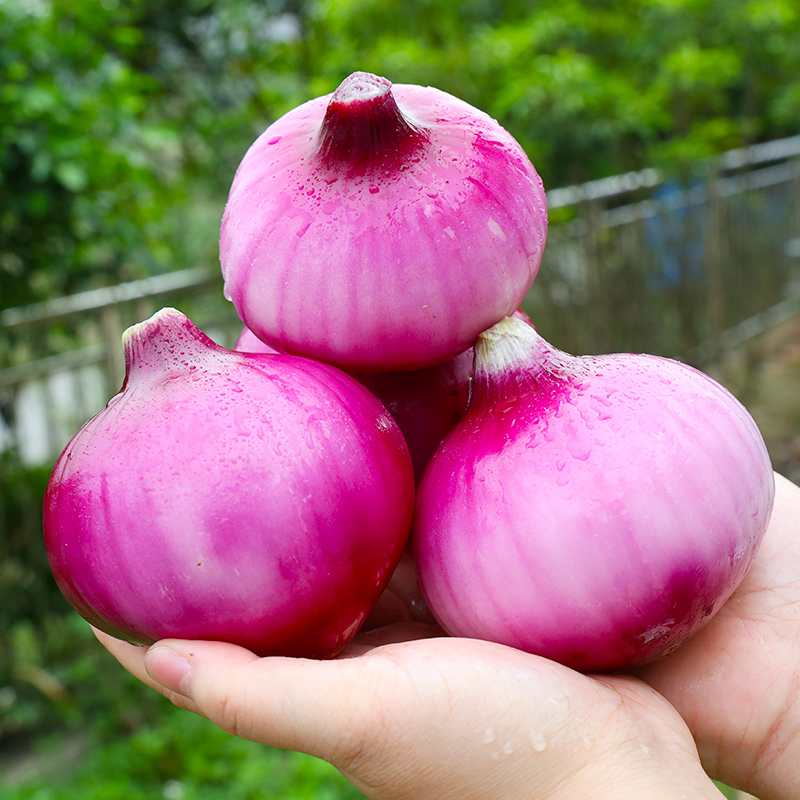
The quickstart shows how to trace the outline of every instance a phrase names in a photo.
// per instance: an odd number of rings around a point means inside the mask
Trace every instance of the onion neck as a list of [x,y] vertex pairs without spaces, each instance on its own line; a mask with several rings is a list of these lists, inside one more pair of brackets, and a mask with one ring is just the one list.
[[125,387],[134,375],[137,380],[190,373],[195,370],[198,364],[212,352],[221,349],[204,334],[182,313],[173,308],[163,308],[148,319],[130,327],[123,334],[122,339],[126,370]]
[[529,323],[514,317],[506,317],[480,335],[474,347],[474,372],[470,408],[488,404],[506,404],[524,396],[549,390],[548,394],[568,385],[576,370],[579,359],[558,350],[545,341]]
[[427,140],[424,130],[411,123],[401,111],[391,91],[391,82],[384,78],[365,72],[356,72],[347,77],[333,94],[328,104],[318,138],[317,157],[329,168],[344,166],[365,170],[383,166],[398,166],[407,160],[410,154]]

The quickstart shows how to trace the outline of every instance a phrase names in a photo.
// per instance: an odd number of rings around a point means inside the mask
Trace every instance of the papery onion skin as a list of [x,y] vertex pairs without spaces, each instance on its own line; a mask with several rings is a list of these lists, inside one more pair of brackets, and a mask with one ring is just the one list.
[[84,618],[111,635],[142,645],[170,637],[220,640],[241,645],[258,654],[328,658],[346,646],[378,599],[404,550],[413,509],[414,481],[408,452],[398,428],[379,401],[349,376],[327,365],[292,356],[238,354],[213,344],[181,313],[167,308],[126,336],[128,371],[122,391],[76,434],[58,461],[47,489],[44,512],[45,543],[52,570],[61,591]]
[[[364,73],[355,73],[333,94],[311,100],[278,119],[251,145],[236,173],[221,224],[220,257],[226,292],[246,325],[261,339],[281,350],[329,362],[349,371],[378,372],[420,369],[442,363],[471,347],[479,333],[519,307],[538,271],[547,231],[546,199],[541,180],[519,144],[488,115],[438,89],[398,84]],[[401,132],[383,143],[390,120],[380,82],[402,116]],[[354,140],[361,142],[348,161],[346,139],[327,147],[326,133],[345,138],[349,127]],[[369,101],[352,101],[354,82],[378,93]],[[369,128],[365,106],[374,99],[380,123]],[[366,128],[374,144],[362,144]]]
[[774,477],[765,445],[753,418],[730,393],[703,373],[676,361],[648,355],[573,357],[552,348],[536,333],[505,320],[476,346],[476,371],[473,396],[467,414],[434,455],[419,487],[412,541],[423,597],[437,620],[449,634],[496,641],[547,657],[584,672],[618,670],[656,660],[678,647],[719,610],[747,573],[767,526],[774,497]]

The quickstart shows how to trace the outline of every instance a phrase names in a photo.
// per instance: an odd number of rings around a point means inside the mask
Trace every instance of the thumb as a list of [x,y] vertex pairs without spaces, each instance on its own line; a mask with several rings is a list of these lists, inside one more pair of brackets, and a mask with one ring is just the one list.
[[166,640],[154,644],[144,655],[143,665],[151,684],[168,696],[175,704],[201,714],[226,732],[271,746],[304,752],[334,763],[346,763],[361,746],[346,699],[356,694],[357,684],[355,662],[351,659],[328,661],[278,657],[262,658],[243,648],[222,642]]

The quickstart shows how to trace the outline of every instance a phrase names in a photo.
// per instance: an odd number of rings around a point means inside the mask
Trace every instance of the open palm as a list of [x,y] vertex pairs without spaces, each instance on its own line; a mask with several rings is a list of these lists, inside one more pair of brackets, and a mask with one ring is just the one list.
[[800,532],[800,488],[776,474],[776,502],[770,525],[753,567],[733,596],[714,618],[682,648],[660,662],[637,671],[638,676],[648,682],[673,704],[688,724],[696,740],[704,765],[710,774],[767,800],[800,796],[800,780],[798,739],[800,735]]
[[800,488],[777,476],[776,506],[768,533],[748,578],[710,624],[675,654],[632,675],[585,676],[551,661],[493,643],[447,637],[426,619],[411,561],[405,558],[375,614],[340,657],[331,661],[258,657],[241,648],[218,642],[167,641],[145,650],[98,633],[98,637],[126,668],[180,706],[205,716],[229,732],[274,746],[311,753],[336,765],[359,789],[375,800],[470,798],[673,797],[720,797],[700,766],[695,741],[708,774],[770,800],[798,796],[794,721],[800,660]]
[[[702,770],[691,735],[676,711],[652,688],[630,676],[587,677],[542,658],[493,643],[467,639],[427,636],[433,630],[416,623],[397,623],[360,636],[339,658],[329,661],[258,657],[240,647],[216,642],[165,642],[148,651],[99,634],[99,638],[127,669],[180,705],[204,716],[231,733],[273,746],[303,751],[329,761],[372,800],[462,800],[595,797],[712,798],[721,796]],[[174,665],[177,652],[192,665],[188,679]]]

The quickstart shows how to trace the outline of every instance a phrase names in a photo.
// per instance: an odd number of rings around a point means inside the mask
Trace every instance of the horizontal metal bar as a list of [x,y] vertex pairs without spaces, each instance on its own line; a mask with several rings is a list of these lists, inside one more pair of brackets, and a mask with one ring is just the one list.
[[23,307],[7,309],[0,313],[0,327],[11,330],[45,324],[112,305],[147,298],[152,298],[184,290],[201,288],[222,281],[220,271],[202,266],[178,271],[62,297]]
[[[583,202],[608,198],[658,185],[664,180],[663,174],[656,169],[644,169],[580,184],[555,189],[547,192],[548,207],[552,209],[571,206]],[[800,156],[800,135],[727,151],[718,157],[718,163],[723,170],[733,170],[792,158]]]
[[95,344],[76,350],[50,356],[30,362],[17,365],[0,370],[0,389],[8,388],[28,381],[46,377],[53,374],[75,370],[84,367],[104,362],[107,357],[107,351],[105,346],[101,344]]
[[725,352],[732,350],[761,335],[800,314],[800,293],[788,297],[767,309],[746,319],[726,330],[712,340],[703,343],[691,349],[687,354],[686,359],[689,363],[698,364],[706,364],[712,362]]
[[800,134],[782,139],[757,144],[725,152],[719,158],[721,166],[725,169],[739,169],[750,165],[765,163],[772,161],[789,159],[800,155]]
[[720,197],[728,197],[793,182],[800,176],[800,162],[790,162],[767,167],[740,175],[732,176],[719,179],[710,184],[710,189],[704,185],[696,186],[677,192],[665,199],[648,199],[635,203],[624,205],[601,212],[598,218],[600,226],[611,228],[630,224],[636,221],[655,217],[662,213],[701,205],[708,202],[709,194],[715,194]]
[[571,206],[583,202],[607,198],[645,188],[653,187],[661,183],[663,179],[662,173],[654,169],[630,172],[581,184],[551,190],[547,192],[548,209],[552,209]]

